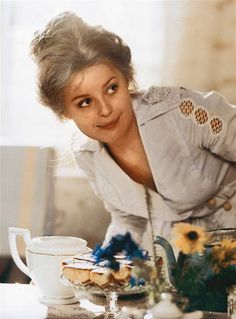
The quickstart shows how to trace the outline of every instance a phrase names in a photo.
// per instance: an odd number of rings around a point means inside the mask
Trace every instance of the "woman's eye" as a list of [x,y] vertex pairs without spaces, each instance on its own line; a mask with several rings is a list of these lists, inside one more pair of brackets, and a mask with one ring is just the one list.
[[107,91],[109,95],[110,94],[111,94],[117,91],[118,89],[118,85],[116,84],[112,84],[108,89]]
[[87,98],[88,99],[82,100],[81,103],[80,101],[78,105],[80,105],[78,106],[82,108],[87,106],[91,104],[91,99]]

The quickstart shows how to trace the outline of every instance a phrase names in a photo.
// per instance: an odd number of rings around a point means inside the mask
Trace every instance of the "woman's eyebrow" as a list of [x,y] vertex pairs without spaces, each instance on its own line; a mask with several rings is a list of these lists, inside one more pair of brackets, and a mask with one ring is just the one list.
[[[83,94],[78,96],[77,96],[72,99],[72,101],[73,101],[79,98],[83,98],[88,96],[90,94]],[[102,86],[103,87],[105,87],[109,82],[117,77],[118,76],[113,76],[107,80]]]
[[107,82],[103,84],[102,87],[104,87],[112,80],[116,78],[116,76],[112,76],[108,81],[105,81]]

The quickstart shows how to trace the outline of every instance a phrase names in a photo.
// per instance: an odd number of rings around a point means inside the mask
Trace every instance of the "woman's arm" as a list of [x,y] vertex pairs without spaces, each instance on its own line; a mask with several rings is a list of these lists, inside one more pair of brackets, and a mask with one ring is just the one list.
[[137,244],[141,245],[143,240],[143,235],[146,229],[147,225],[147,219],[145,218],[129,214],[126,213],[114,207],[111,204],[105,203],[105,207],[111,214],[111,222],[107,230],[104,242],[104,244],[108,243],[110,239],[114,236],[118,234],[125,234],[126,232],[130,232],[134,240],[135,240]]

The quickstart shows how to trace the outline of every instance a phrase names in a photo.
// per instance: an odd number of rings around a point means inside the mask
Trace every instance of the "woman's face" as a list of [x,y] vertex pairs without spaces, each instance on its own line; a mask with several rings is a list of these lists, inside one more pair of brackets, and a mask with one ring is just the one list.
[[69,84],[65,89],[64,93],[65,109],[65,116],[73,120],[79,129],[88,136],[99,141],[110,145],[124,141],[129,131],[135,124],[135,117],[133,111],[131,99],[128,89],[128,83],[122,73],[115,68],[112,64],[106,63],[102,63],[86,68],[84,71],[74,75]]

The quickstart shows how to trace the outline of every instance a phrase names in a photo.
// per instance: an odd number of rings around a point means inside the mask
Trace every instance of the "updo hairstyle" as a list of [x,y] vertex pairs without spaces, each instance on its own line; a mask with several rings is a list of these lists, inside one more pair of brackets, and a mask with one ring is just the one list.
[[131,54],[129,46],[125,45],[120,37],[113,33],[105,30],[100,26],[89,26],[79,17],[75,13],[69,12],[65,12],[60,14],[51,20],[49,22],[43,30],[34,32],[34,37],[31,43],[31,52],[38,67],[38,91],[40,102],[49,107],[56,113],[59,118],[63,118],[64,110],[64,99],[63,95],[64,89],[74,74],[80,72],[90,66],[106,61],[111,62],[124,76],[130,85],[135,88],[134,73],[131,61]]

